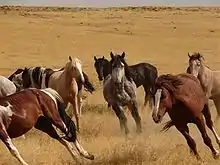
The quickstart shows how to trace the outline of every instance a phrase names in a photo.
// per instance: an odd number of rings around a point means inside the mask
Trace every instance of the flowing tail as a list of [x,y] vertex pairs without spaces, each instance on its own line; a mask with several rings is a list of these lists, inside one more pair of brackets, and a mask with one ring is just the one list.
[[93,85],[90,81],[88,75],[84,72],[83,71],[84,81],[85,79],[84,84],[85,89],[91,93],[92,95],[92,92],[96,91],[95,90],[94,86]]
[[161,132],[165,132],[169,130],[167,129],[170,129],[173,125],[174,127],[174,124],[172,120],[169,121],[165,123],[164,122],[164,126],[161,131]]

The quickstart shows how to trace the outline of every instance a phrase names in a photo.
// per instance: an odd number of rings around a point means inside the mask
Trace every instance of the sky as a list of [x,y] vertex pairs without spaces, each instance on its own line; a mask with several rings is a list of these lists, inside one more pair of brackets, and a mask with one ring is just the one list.
[[139,6],[143,5],[147,6],[148,5],[160,5],[179,6],[220,6],[220,0],[0,0],[0,5],[33,5],[60,6],[82,6],[101,7],[120,6]]

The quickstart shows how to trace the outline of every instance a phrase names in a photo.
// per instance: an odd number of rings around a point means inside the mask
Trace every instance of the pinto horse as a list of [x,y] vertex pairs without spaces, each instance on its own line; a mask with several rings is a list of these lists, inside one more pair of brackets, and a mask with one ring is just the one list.
[[211,140],[207,133],[203,116],[205,116],[206,124],[210,130],[211,130],[215,137],[216,141],[220,148],[220,138],[216,132],[212,122],[210,110],[208,104],[208,100],[205,95],[199,81],[192,75],[188,74],[184,74],[172,75],[168,74],[159,76],[156,82],[155,107],[152,114],[153,119],[155,123],[161,122],[163,117],[167,111],[172,121],[167,122],[163,129],[163,130],[167,130],[174,125],[177,129],[185,138],[191,150],[198,159],[200,159],[196,146],[194,139],[190,136],[189,132],[188,123],[192,123],[196,124],[196,125],[199,130],[201,134],[205,144],[209,147],[212,153],[214,158],[219,158],[219,151],[213,147]]
[[[23,135],[34,127],[37,129],[42,131],[47,134],[51,137],[57,140],[66,147],[73,157],[75,159],[79,158],[77,153],[73,150],[72,143],[74,144],[80,154],[85,158],[93,160],[94,156],[85,151],[77,140],[75,124],[71,119],[65,112],[64,103],[60,95],[54,90],[50,88],[40,89],[33,88],[29,88],[5,97],[0,98],[0,138],[7,147],[13,156],[17,158],[19,162],[23,165],[28,165],[21,156],[11,140],[11,138],[16,138]],[[59,129],[64,135],[64,136],[59,133],[53,126]]]
[[84,87],[91,93],[95,90],[92,83],[90,82],[88,77],[82,70],[81,61],[76,58],[72,60],[71,56],[65,67],[57,70],[52,70],[54,69],[40,67],[26,68],[24,70],[20,70],[20,72],[17,71],[8,78],[17,83],[14,84],[19,84],[18,82],[22,82],[20,84],[24,88],[34,87],[35,88],[41,89],[49,87],[55,89],[62,97],[66,105],[67,106],[70,102],[73,106],[73,111],[72,116],[75,115],[76,122],[77,126],[77,130],[79,131],[79,115],[81,114],[82,104],[82,91]]
[[[157,68],[151,64],[147,63],[139,63],[137,64],[128,66],[125,73],[128,78],[131,77],[136,85],[137,88],[141,86],[143,86],[145,93],[144,105],[143,107],[144,109],[149,101],[150,108],[151,106],[152,108],[153,100],[154,86],[158,73]],[[95,55],[94,58],[94,62],[95,60],[94,66],[96,71],[98,75],[98,78],[101,82],[107,76],[111,73],[111,66],[110,61],[108,61],[104,56],[101,58],[97,58]],[[125,56],[125,52],[124,52],[120,55],[115,55],[122,59],[123,64],[126,65],[126,63],[124,60]],[[111,51],[110,53],[110,56],[114,55]],[[128,75],[129,73],[129,76],[127,76]]]

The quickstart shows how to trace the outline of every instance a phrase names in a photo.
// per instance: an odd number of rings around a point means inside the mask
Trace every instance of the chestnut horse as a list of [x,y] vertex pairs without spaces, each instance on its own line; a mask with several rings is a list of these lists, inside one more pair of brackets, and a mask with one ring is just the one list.
[[152,114],[153,120],[157,123],[161,122],[163,117],[167,111],[172,121],[167,122],[163,130],[167,130],[174,125],[177,129],[185,138],[191,150],[196,156],[199,160],[200,157],[198,153],[194,139],[190,136],[189,132],[188,123],[192,123],[196,124],[196,125],[199,130],[201,134],[205,144],[209,147],[212,152],[214,158],[219,158],[219,151],[214,148],[211,141],[210,137],[208,135],[206,130],[203,115],[205,118],[206,124],[212,132],[220,148],[220,138],[216,132],[212,121],[207,99],[198,79],[197,79],[192,75],[188,74],[184,74],[172,75],[168,74],[159,76],[156,82],[155,107]]
[[[60,95],[54,90],[50,88],[40,89],[33,88],[29,88],[5,97],[0,98],[0,138],[7,147],[13,156],[17,158],[22,165],[28,165],[21,156],[11,140],[11,138],[16,138],[23,135],[34,127],[46,133],[51,137],[57,140],[66,147],[76,161],[79,156],[73,149],[71,142],[74,144],[80,154],[85,158],[93,160],[94,156],[85,151],[79,143],[77,139],[76,132],[75,124],[71,119],[65,112],[64,103]],[[59,129],[65,135],[61,135],[53,126]]]

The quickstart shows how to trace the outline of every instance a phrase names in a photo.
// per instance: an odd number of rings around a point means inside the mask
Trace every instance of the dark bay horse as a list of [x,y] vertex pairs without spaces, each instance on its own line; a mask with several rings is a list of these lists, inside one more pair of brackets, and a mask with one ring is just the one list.
[[125,73],[127,68],[124,64],[119,56],[117,56],[111,55],[111,68],[112,72],[106,77],[105,78],[103,84],[103,94],[105,99],[112,108],[119,119],[121,130],[125,132],[125,134],[128,134],[129,132],[127,125],[127,119],[123,111],[123,110],[126,105],[131,112],[131,113],[136,123],[137,129],[137,133],[139,133],[142,131],[141,120],[140,116],[139,116],[137,100],[136,95],[136,90],[135,92],[136,87],[135,84],[131,78],[130,77],[130,82],[128,79],[125,75]]
[[[137,87],[143,86],[145,92],[145,96],[144,107],[142,108],[146,107],[148,100],[149,102],[150,107],[152,107],[153,99],[154,87],[155,81],[158,75],[157,68],[154,66],[148,63],[139,63],[137,64],[128,66],[128,67],[126,70],[126,77],[129,73],[129,77],[131,77],[135,83]],[[104,56],[101,58],[97,58],[95,55],[94,57],[94,62],[95,60],[94,66],[98,75],[98,79],[101,81],[107,76],[111,73],[111,67],[110,61],[108,61]],[[116,55],[120,57],[121,57],[123,63],[126,64],[123,60],[125,56],[125,52],[124,52],[120,55]],[[114,55],[111,51],[110,54],[110,55]]]
[[159,76],[156,82],[155,107],[152,114],[153,120],[157,123],[161,122],[163,117],[167,111],[172,121],[167,122],[163,130],[167,130],[174,125],[177,129],[185,138],[191,150],[196,156],[199,160],[200,157],[198,153],[194,139],[190,136],[189,132],[188,123],[192,123],[196,124],[196,125],[199,130],[201,134],[205,144],[209,147],[212,153],[214,158],[219,158],[219,151],[213,147],[211,140],[207,133],[203,116],[205,117],[206,124],[212,132],[220,148],[220,139],[214,128],[208,104],[208,99],[206,98],[199,81],[193,75],[187,74],[183,74],[173,75],[167,74],[169,75],[163,75]]
[[[0,98],[0,138],[7,147],[13,156],[17,158],[22,165],[28,165],[21,156],[11,140],[11,138],[16,138],[23,135],[34,127],[37,129],[42,131],[47,134],[51,137],[57,140],[66,147],[73,157],[74,159],[78,160],[79,156],[73,149],[72,143],[74,144],[80,154],[85,158],[93,160],[94,156],[85,151],[77,140],[76,129],[75,125],[71,118],[66,114],[63,101],[60,95],[54,90],[50,88],[40,89],[33,88],[29,88],[5,97]],[[53,126],[59,129],[64,135],[61,135]]]

